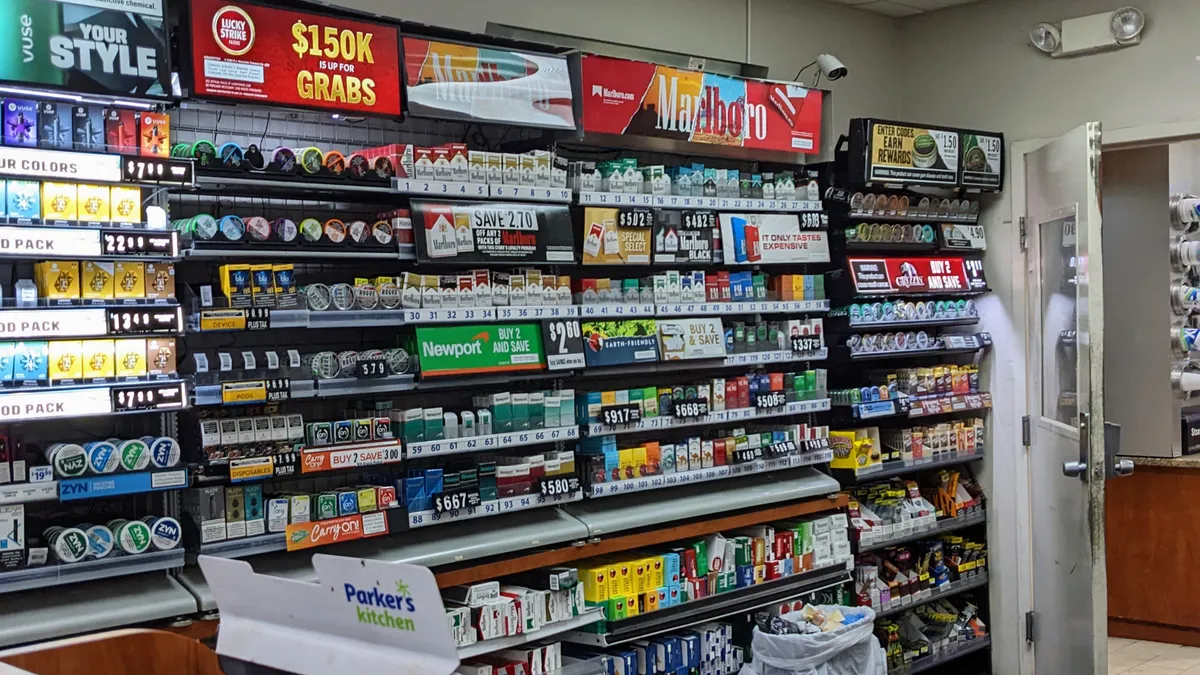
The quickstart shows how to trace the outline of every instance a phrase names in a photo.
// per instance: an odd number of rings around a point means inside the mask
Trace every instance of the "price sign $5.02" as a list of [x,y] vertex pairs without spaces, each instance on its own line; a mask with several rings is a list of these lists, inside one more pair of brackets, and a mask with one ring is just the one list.
[[552,497],[576,493],[580,488],[580,482],[577,476],[552,476],[541,478],[539,482],[538,487],[540,494],[545,497]]
[[438,493],[434,495],[432,500],[435,513],[443,513],[476,507],[481,504],[481,500],[480,495],[476,492],[457,492],[453,493]]

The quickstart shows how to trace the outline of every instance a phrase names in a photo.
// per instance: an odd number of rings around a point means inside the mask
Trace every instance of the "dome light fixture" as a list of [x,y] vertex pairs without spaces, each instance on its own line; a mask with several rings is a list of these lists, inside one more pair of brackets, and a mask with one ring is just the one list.
[[1145,26],[1145,15],[1141,10],[1135,7],[1129,6],[1113,11],[1110,18],[1110,30],[1112,37],[1121,45],[1136,43]]
[[1061,41],[1060,31],[1057,26],[1048,22],[1041,22],[1036,24],[1030,29],[1029,38],[1034,47],[1047,54],[1052,54],[1060,47]]

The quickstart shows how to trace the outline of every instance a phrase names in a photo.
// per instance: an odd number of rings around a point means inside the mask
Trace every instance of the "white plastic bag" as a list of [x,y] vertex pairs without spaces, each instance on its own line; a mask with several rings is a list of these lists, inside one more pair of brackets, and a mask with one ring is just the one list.
[[[863,614],[863,618],[852,624],[819,634],[794,634],[776,635],[763,633],[755,626],[751,645],[752,661],[742,667],[738,675],[887,675],[885,651],[873,633],[875,613],[869,608],[853,608],[854,612]],[[822,610],[827,613],[837,608],[833,606],[822,606]],[[790,615],[782,615],[786,621]]]

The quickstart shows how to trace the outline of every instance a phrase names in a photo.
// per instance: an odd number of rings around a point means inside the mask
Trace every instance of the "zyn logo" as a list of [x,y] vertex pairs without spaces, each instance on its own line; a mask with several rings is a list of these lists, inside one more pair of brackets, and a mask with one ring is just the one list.
[[445,345],[427,342],[422,342],[422,356],[427,358],[438,357],[445,357],[460,358],[464,356],[478,356],[483,354],[483,342],[490,342],[490,335],[485,331],[471,337],[470,342]]
[[600,96],[604,98],[610,98],[628,101],[634,101],[634,94],[627,92],[623,92],[607,88],[602,85],[594,84],[592,87],[592,96]]

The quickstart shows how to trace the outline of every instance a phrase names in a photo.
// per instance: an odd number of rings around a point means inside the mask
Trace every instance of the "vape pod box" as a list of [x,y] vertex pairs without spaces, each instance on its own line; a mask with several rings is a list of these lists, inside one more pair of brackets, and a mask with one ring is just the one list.
[[24,504],[13,504],[11,505],[0,505],[0,569],[13,569],[23,566],[25,553],[25,535]]
[[38,145],[43,148],[65,150],[72,150],[73,144],[72,109],[70,105],[54,102],[39,102],[38,107]]
[[38,106],[35,101],[20,99],[5,99],[3,107],[3,141],[6,146],[37,147],[39,129]]
[[168,113],[148,112],[140,112],[140,123],[138,127],[140,155],[154,157],[168,157],[171,147],[170,122]]
[[132,154],[138,154],[138,115],[135,111],[117,108],[109,108],[104,111],[105,144],[109,153]]
[[257,536],[266,533],[266,515],[264,511],[262,485],[249,485],[244,488],[246,536]]
[[72,126],[74,137],[74,149],[81,151],[105,152],[105,135],[104,112],[103,107],[95,105],[75,105],[72,110]]

